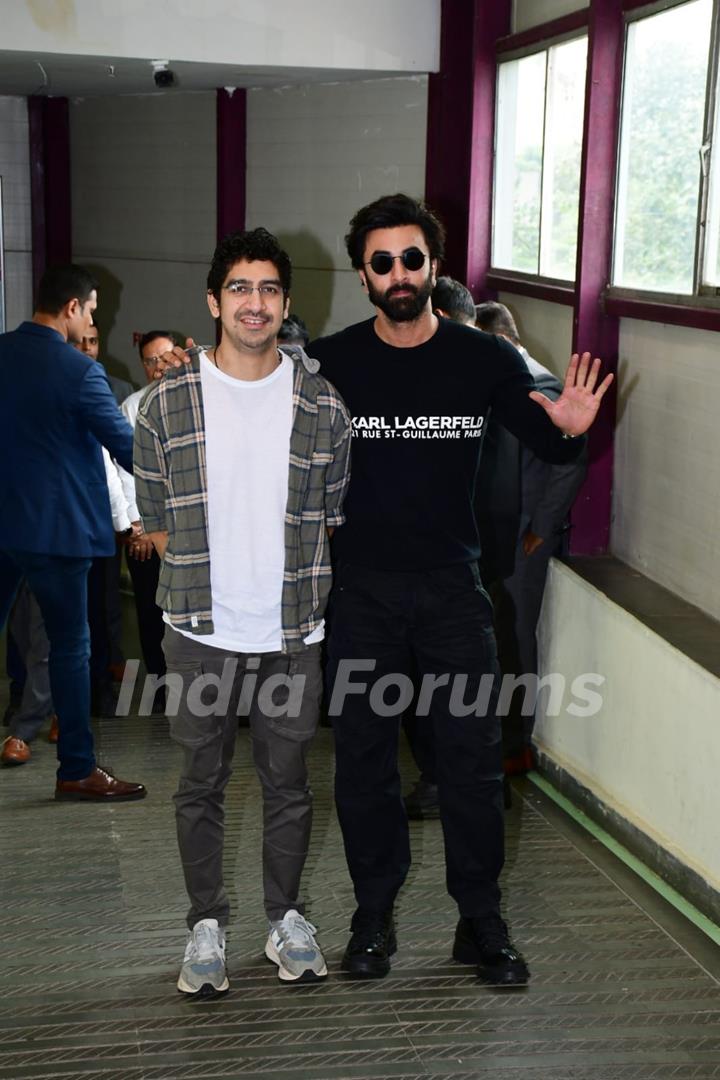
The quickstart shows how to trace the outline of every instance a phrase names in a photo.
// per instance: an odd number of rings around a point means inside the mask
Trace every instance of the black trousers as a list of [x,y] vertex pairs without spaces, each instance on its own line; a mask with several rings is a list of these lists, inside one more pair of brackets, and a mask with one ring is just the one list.
[[[445,844],[447,889],[465,917],[498,913],[500,896],[498,878],[504,862],[503,773],[500,723],[495,714],[499,679],[490,600],[481,585],[476,563],[419,572],[378,571],[353,565],[340,565],[331,602],[331,631],[328,650],[328,698],[336,745],[336,801],[348,865],[359,906],[376,911],[391,907],[410,867],[409,830],[402,800],[397,758],[400,715],[416,691],[418,711],[428,708],[434,733],[439,804]],[[412,673],[417,684],[407,688]]]
[[126,560],[133,587],[141,648],[143,659],[147,673],[160,676],[165,675],[166,665],[162,644],[165,626],[161,609],[157,606],[155,598],[157,593],[160,565],[159,555],[154,551],[149,559],[142,561],[134,558],[126,548]]

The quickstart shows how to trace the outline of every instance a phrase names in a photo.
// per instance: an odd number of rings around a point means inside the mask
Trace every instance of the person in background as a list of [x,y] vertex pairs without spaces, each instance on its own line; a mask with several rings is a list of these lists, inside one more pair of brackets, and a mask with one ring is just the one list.
[[[509,493],[500,503],[506,512],[489,513],[489,532],[496,534],[493,547],[499,567],[491,579],[499,662],[504,676],[538,675],[536,634],[550,558],[560,552],[567,529],[570,510],[585,477],[587,468],[587,448],[574,461],[563,464],[552,464],[543,460],[506,431],[503,440],[497,443],[488,462],[492,469],[492,477],[481,472],[478,483],[480,492],[485,479]],[[557,400],[562,392],[562,384],[549,370],[531,357],[521,343],[513,316],[505,305],[497,302],[485,302],[476,306],[477,327],[487,333],[497,335],[511,343],[523,358],[538,390],[552,400]],[[535,710],[523,710],[523,694],[515,693],[510,714],[503,723],[506,774],[525,772],[533,766],[532,737]],[[512,558],[499,557],[504,548],[512,551]]]
[[284,319],[278,334],[278,342],[281,344],[294,344],[306,348],[310,339],[310,335],[306,325],[302,318],[295,314],[291,313]]
[[[141,649],[146,672],[160,680],[165,675],[166,666],[162,643],[165,626],[162,611],[156,602],[160,568],[160,559],[151,539],[144,531],[130,539],[125,548],[127,567],[132,582]],[[174,334],[165,330],[151,330],[142,336],[137,346],[148,384],[152,384],[158,358],[178,344]],[[134,430],[139,406],[148,388],[144,387],[125,399],[120,408]],[[120,469],[124,491],[134,519],[140,519],[133,476]],[[163,714],[165,709],[165,689],[161,686],[155,693],[152,709],[153,714]]]
[[50,686],[58,720],[56,798],[108,802],[139,799],[147,795],[143,784],[119,780],[97,765],[89,719],[89,638],[87,618],[87,579],[92,557],[112,555],[115,544],[101,444],[127,469],[132,469],[132,431],[120,412],[100,366],[67,343],[88,336],[97,302],[97,285],[86,269],[72,264],[49,268],[40,281],[33,319],[0,339],[0,508],[4,528],[0,542],[0,627],[4,626],[19,585],[24,577],[39,604],[50,646],[49,661]]

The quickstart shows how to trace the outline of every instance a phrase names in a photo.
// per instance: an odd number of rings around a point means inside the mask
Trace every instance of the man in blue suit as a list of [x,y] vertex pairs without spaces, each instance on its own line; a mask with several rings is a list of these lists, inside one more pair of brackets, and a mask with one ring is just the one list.
[[132,470],[132,430],[120,413],[102,368],[67,343],[80,340],[88,333],[97,302],[96,283],[82,267],[67,265],[49,269],[41,280],[33,320],[0,337],[0,628],[4,625],[20,580],[25,577],[40,606],[50,644],[49,669],[51,690],[59,724],[56,798],[110,802],[142,798],[147,794],[142,784],[120,781],[96,765],[89,716],[89,638],[87,620],[87,577],[92,557],[111,555],[116,549],[100,443],[128,470]]

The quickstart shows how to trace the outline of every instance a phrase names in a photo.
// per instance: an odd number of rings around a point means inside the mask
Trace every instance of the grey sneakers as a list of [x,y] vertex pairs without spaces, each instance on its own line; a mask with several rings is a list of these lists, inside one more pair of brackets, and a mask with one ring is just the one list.
[[178,990],[187,995],[205,998],[214,997],[227,992],[229,987],[225,962],[225,934],[216,919],[205,919],[198,922],[189,934],[182,967],[177,984]]
[[288,982],[308,982],[326,978],[327,968],[323,957],[315,938],[316,928],[295,910],[291,908],[281,920],[271,922],[270,931],[265,948],[265,956],[278,966],[278,979]]

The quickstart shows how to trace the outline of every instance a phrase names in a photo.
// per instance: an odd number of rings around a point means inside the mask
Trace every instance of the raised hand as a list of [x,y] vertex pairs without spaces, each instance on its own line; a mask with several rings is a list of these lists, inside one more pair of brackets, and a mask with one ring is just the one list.
[[529,393],[529,397],[544,409],[555,426],[568,436],[576,436],[585,433],[595,420],[602,398],[613,381],[613,374],[608,374],[596,388],[601,364],[600,359],[596,358],[591,362],[591,354],[587,351],[580,356],[573,353],[565,378],[563,392],[555,402],[536,390]]

